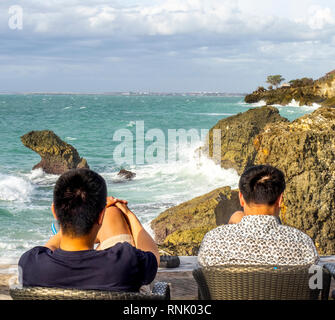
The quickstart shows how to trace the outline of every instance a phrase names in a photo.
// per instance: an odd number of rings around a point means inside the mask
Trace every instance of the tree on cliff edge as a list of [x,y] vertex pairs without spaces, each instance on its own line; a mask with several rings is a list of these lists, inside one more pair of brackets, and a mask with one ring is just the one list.
[[275,86],[277,88],[281,82],[285,80],[281,75],[271,75],[267,77],[267,81],[265,81],[271,85]]

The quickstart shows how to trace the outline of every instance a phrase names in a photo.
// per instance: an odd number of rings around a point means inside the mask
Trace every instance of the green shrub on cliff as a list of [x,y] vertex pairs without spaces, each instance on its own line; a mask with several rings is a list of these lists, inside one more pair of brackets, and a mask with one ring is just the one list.
[[267,77],[267,81],[266,82],[273,86],[278,87],[281,82],[285,80],[281,75],[271,75]]

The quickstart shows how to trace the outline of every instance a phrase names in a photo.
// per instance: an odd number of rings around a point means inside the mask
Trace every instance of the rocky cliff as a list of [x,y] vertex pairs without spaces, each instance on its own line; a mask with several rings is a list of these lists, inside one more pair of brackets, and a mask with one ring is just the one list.
[[330,74],[315,81],[309,79],[312,81],[294,80],[290,87],[281,87],[277,89],[267,90],[261,87],[245,97],[245,102],[249,103],[253,103],[261,101],[268,105],[272,105],[277,104],[282,105],[286,105],[294,99],[296,101],[301,105],[311,105],[314,103],[318,103],[324,106],[335,106],[335,74]]
[[191,200],[169,209],[160,214],[157,218],[152,221],[151,227],[155,233],[155,239],[160,247],[171,254],[184,255],[197,255],[203,236],[210,230],[223,223],[227,223],[232,213],[240,209],[238,195],[238,191],[229,189],[231,187],[224,187],[215,190],[209,193]]
[[[264,128],[268,124],[279,122],[289,122],[286,118],[281,117],[277,108],[269,106],[265,106],[263,107],[251,109],[245,112],[221,120],[212,128],[210,130],[204,146],[201,150],[224,168],[235,168],[240,175],[246,166],[253,164],[256,155],[256,151],[253,144],[255,138]],[[220,144],[221,142],[219,157],[216,154],[214,144],[214,134],[215,130],[220,130]],[[213,153],[215,153],[213,158]]]
[[268,125],[264,129],[255,139],[254,144],[257,154],[255,158],[255,164],[270,164],[279,168],[285,173],[287,184],[281,216],[283,223],[297,228],[305,232],[313,239],[320,254],[328,255],[335,254],[335,108],[319,108],[319,109],[292,122],[284,122]]
[[72,146],[63,141],[52,131],[45,130],[43,131],[32,131],[21,137],[21,140],[24,145],[37,153],[41,156],[41,161],[33,167],[33,169],[42,168],[46,173],[53,174],[62,174],[70,169],[81,168],[89,168],[86,159],[80,157],[76,149]]
[[[335,108],[323,107],[292,122],[280,117],[275,108],[269,107],[251,109],[243,114],[220,121],[214,128],[221,128],[222,158],[221,165],[225,167],[231,165],[241,174],[246,166],[257,164],[268,164],[278,167],[285,173],[287,185],[281,212],[281,218],[283,223],[297,228],[307,233],[314,241],[320,255],[335,255]],[[215,190],[205,195],[186,202],[178,206],[168,209],[152,222],[152,227],[160,244],[169,251],[175,254],[196,254],[204,234],[215,226],[226,223],[233,212],[239,209],[238,192],[227,187]],[[209,144],[204,150],[213,148],[213,140],[209,139]],[[267,115],[264,120],[261,115],[260,111]]]

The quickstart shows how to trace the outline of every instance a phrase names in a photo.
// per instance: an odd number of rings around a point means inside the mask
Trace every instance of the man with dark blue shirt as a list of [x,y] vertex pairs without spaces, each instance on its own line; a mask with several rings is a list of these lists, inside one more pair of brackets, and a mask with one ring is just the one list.
[[[59,178],[54,189],[54,199],[52,207],[53,214],[60,226],[60,231],[43,246],[36,247],[23,254],[19,262],[22,274],[23,286],[33,286],[121,291],[138,291],[141,286],[151,283],[156,275],[159,263],[159,255],[157,246],[152,238],[143,227],[135,215],[127,206],[127,201],[107,197],[107,188],[104,179],[96,173],[87,169],[77,169],[68,171]],[[94,249],[95,244],[99,245]]]

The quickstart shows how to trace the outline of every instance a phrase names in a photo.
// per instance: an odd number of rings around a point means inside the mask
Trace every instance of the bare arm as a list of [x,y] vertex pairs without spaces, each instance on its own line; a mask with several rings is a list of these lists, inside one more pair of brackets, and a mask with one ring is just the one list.
[[48,248],[53,251],[57,249],[59,249],[60,245],[60,238],[61,240],[60,232],[58,232],[58,233],[49,239],[49,240],[44,246]]
[[157,260],[158,266],[160,262],[160,257],[157,245],[150,235],[144,228],[134,213],[128,208],[126,204],[118,202],[114,205],[121,210],[126,217],[128,221],[135,244],[136,248],[144,251],[148,251],[152,252],[155,256]]
[[227,223],[230,224],[236,224],[240,222],[245,215],[243,211],[236,211],[230,218],[229,222]]

